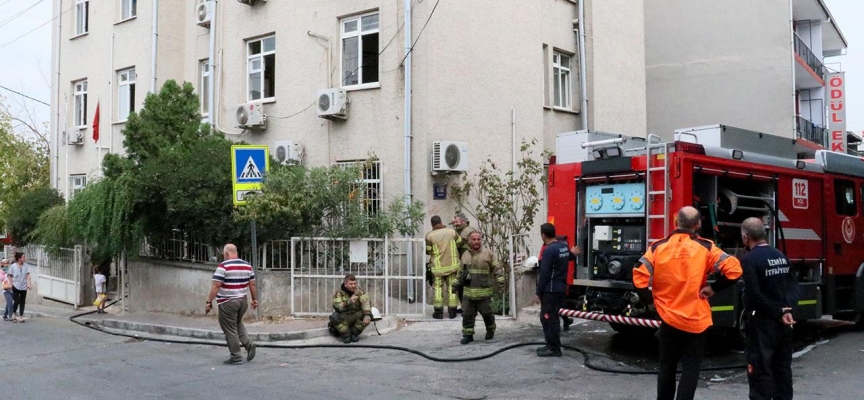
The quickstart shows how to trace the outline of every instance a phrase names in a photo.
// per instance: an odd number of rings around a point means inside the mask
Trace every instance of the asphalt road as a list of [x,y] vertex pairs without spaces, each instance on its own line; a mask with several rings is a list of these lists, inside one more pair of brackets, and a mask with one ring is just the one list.
[[[574,399],[653,399],[656,376],[601,372],[585,367],[583,355],[572,351],[557,359],[542,359],[534,356],[534,346],[516,348],[484,361],[457,363],[436,363],[411,354],[390,350],[354,349],[259,349],[257,358],[249,364],[230,366],[221,364],[228,354],[225,347],[160,343],[112,336],[77,326],[63,319],[35,318],[24,324],[0,323],[4,346],[0,352],[0,373],[4,378],[8,398],[49,399],[138,398],[205,399],[238,398],[337,399],[443,399],[567,398]],[[864,334],[844,327],[817,326],[799,343],[799,347],[816,346],[792,362],[797,399],[853,399],[861,397],[861,372],[864,368]],[[440,357],[461,357],[484,354],[514,343],[541,340],[540,328],[502,321],[496,338],[489,343],[482,339],[482,327],[478,328],[477,343],[460,347],[457,321],[414,324],[395,333],[369,338],[360,343],[408,346]],[[650,338],[634,338],[615,334],[603,324],[589,322],[576,326],[563,335],[563,343],[580,347],[592,354],[590,364],[624,370],[653,369],[657,349]],[[746,399],[747,385],[743,369],[703,372],[697,399]],[[742,354],[714,345],[709,351],[705,366],[740,365]]]

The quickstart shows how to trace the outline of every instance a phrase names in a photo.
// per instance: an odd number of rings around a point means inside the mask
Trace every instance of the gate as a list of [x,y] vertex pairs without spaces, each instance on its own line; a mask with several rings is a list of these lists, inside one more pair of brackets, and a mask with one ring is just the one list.
[[61,248],[54,251],[47,251],[44,246],[25,246],[25,255],[29,264],[36,264],[36,285],[37,293],[43,297],[78,306],[82,305],[82,269],[83,249],[80,245],[73,248]]
[[[350,273],[357,277],[359,287],[369,295],[371,304],[386,315],[414,318],[431,315],[426,304],[425,261],[425,241],[421,239],[374,239],[292,238],[290,244],[291,304],[292,315],[311,315],[326,316],[333,312],[332,303],[333,295],[340,289],[344,276]],[[278,242],[272,242],[271,254],[276,254]],[[271,265],[279,264],[271,261]]]

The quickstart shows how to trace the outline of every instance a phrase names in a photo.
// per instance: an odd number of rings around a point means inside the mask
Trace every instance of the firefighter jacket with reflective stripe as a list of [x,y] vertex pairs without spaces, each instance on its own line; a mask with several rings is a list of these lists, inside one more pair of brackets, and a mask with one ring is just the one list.
[[713,242],[686,231],[676,230],[666,238],[652,244],[633,270],[633,282],[635,287],[641,289],[647,288],[651,289],[655,306],[663,322],[677,329],[692,333],[701,333],[713,324],[709,301],[700,297],[700,289],[706,285],[708,274],[717,273],[723,275],[711,285],[715,292],[730,286],[743,274],[739,260],[716,247]]
[[448,275],[457,271],[460,265],[459,262],[458,246],[462,243],[461,237],[452,229],[440,225],[426,235],[426,254],[431,256],[430,262],[432,275],[440,277]]
[[486,248],[482,248],[477,251],[469,250],[463,254],[461,259],[463,272],[457,275],[457,285],[463,286],[463,297],[472,300],[484,300],[492,297],[493,293],[493,285],[497,284],[499,287],[503,287],[505,280],[502,267],[498,262],[492,251]]
[[[362,312],[363,315],[371,315],[371,305],[368,295],[362,291],[358,286],[353,293],[348,292],[343,286],[334,294],[333,301],[333,308],[338,313],[349,313]],[[354,303],[350,301],[352,294],[356,294],[358,298]]]

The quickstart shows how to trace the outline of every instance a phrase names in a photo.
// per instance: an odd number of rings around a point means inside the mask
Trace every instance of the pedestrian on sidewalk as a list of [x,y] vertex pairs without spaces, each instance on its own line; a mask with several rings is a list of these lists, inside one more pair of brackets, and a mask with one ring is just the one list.
[[336,331],[345,343],[357,342],[362,332],[372,321],[371,303],[367,294],[357,286],[357,277],[353,274],[348,274],[343,278],[343,283],[340,288],[334,295],[333,302],[334,313],[330,317],[330,321],[329,325]]
[[6,273],[9,266],[9,260],[4,258],[0,264],[3,267],[0,270],[0,282],[2,282],[2,290],[5,301],[5,306],[3,316],[4,321],[14,321],[13,308],[12,282],[10,275]]
[[248,308],[247,297],[247,290],[251,296],[251,305],[254,310],[258,305],[255,276],[251,265],[238,257],[236,245],[228,243],[223,247],[223,262],[219,264],[212,278],[212,284],[205,308],[205,314],[210,312],[215,297],[219,310],[219,324],[226,338],[230,353],[230,358],[223,363],[228,364],[242,364],[241,345],[245,348],[247,355],[246,361],[252,361],[256,354],[256,344],[249,339],[242,319]]
[[497,286],[502,293],[505,283],[504,271],[492,251],[482,246],[482,236],[480,232],[475,230],[468,235],[469,249],[461,257],[462,270],[457,275],[456,286],[464,289],[462,303],[463,316],[462,327],[462,339],[460,343],[464,345],[473,342],[474,329],[477,312],[481,313],[486,329],[485,340],[492,340],[496,329],[495,316],[491,307],[491,298],[493,294],[493,287]]
[[543,327],[546,345],[537,349],[537,355],[541,357],[561,357],[560,329],[559,312],[564,300],[567,287],[566,278],[570,260],[574,260],[581,251],[576,245],[571,249],[567,249],[567,243],[557,240],[555,227],[550,223],[543,223],[541,227],[541,239],[546,247],[541,258],[536,289],[535,302],[541,304],[541,323]]
[[18,318],[14,322],[25,323],[24,312],[27,294],[31,287],[31,281],[29,265],[25,263],[27,257],[21,252],[16,252],[14,256],[14,262],[8,269],[7,274],[12,276],[13,312],[13,320],[16,310],[18,313]]
[[105,275],[101,272],[98,266],[93,268],[94,276],[94,282],[96,297],[99,302],[97,308],[97,314],[104,314],[104,310],[107,302],[107,279]]

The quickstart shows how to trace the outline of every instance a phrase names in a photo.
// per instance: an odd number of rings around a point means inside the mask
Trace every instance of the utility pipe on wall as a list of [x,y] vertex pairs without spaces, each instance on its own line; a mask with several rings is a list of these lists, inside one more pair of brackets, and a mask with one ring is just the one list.
[[157,62],[158,40],[158,22],[159,0],[153,0],[153,8],[152,13],[153,13],[152,36],[152,58],[151,71],[152,77],[150,89],[150,93],[155,93],[157,86]]
[[578,8],[579,30],[577,38],[579,54],[580,72],[580,92],[582,103],[581,115],[582,123],[582,130],[587,132],[588,126],[588,109],[587,86],[587,82],[586,73],[587,73],[585,49],[585,29],[586,25],[585,21],[584,0],[578,0]]
[[[218,129],[218,118],[216,109],[214,87],[214,81],[216,77],[215,71],[217,66],[215,62],[215,38],[217,26],[217,0],[211,0],[211,19],[209,31],[208,66],[210,77],[208,80],[208,97],[207,101],[208,107],[208,117],[210,124]],[[219,67],[221,71],[221,59]]]
[[412,39],[411,17],[412,11],[412,0],[404,0],[404,39],[405,43],[404,82],[404,176],[404,196],[403,200],[406,206],[410,206],[413,196],[412,191],[411,168],[412,156],[411,152],[412,136],[411,124],[412,84],[412,53],[411,49]]
[[[66,121],[60,119],[60,109],[59,105],[61,92],[60,88],[61,77],[60,68],[61,64],[62,30],[62,18],[57,18],[57,38],[56,61],[56,80],[55,87],[56,91],[55,110],[55,134],[52,149],[54,153],[54,164],[52,170],[52,188],[59,190],[60,181],[59,170],[59,148],[61,141],[60,137],[62,132],[66,132]],[[58,13],[62,13],[62,0],[57,7],[56,3],[54,9],[57,9]],[[65,150],[68,152],[68,148]]]

